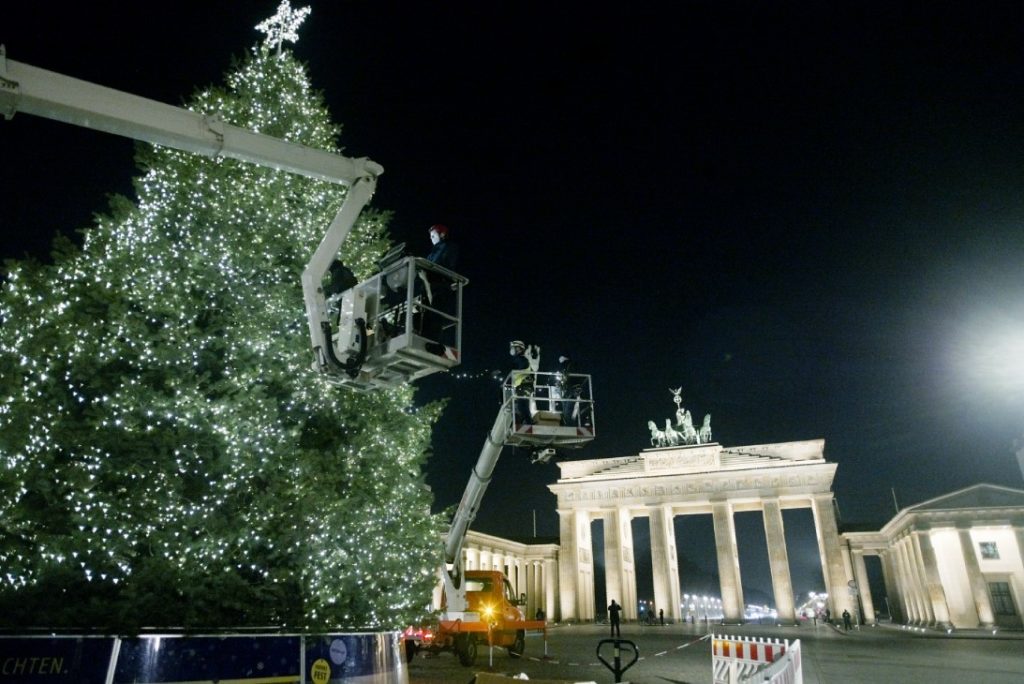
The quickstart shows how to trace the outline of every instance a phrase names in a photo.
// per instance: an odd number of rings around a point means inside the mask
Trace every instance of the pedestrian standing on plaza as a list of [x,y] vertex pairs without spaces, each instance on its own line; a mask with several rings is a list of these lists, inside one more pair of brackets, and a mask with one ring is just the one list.
[[664,615],[664,611],[663,609],[659,609],[659,618],[661,626],[665,625]]
[[608,609],[611,635],[610,636],[614,638],[621,638],[620,625],[620,617],[621,607],[613,598]]
[[843,623],[844,625],[844,629],[848,631],[851,629],[851,616],[848,610],[844,610],[842,614]]

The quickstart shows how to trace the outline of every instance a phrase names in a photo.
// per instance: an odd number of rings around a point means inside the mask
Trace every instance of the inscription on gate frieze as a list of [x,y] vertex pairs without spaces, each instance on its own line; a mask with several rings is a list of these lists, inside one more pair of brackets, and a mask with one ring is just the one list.
[[683,453],[645,454],[644,464],[646,473],[677,473],[700,472],[717,469],[721,466],[720,449],[693,449]]

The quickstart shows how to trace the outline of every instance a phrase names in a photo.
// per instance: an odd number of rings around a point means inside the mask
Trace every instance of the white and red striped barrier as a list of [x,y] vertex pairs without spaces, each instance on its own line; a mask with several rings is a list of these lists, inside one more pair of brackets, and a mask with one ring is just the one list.
[[712,635],[711,643],[713,660],[714,684],[744,684],[758,682],[773,684],[802,684],[802,676],[799,640],[792,641],[748,637]]
[[772,664],[764,666],[744,680],[740,680],[742,684],[757,682],[772,684],[803,684],[802,671],[802,661],[800,640],[794,640],[789,646],[784,655],[777,659]]

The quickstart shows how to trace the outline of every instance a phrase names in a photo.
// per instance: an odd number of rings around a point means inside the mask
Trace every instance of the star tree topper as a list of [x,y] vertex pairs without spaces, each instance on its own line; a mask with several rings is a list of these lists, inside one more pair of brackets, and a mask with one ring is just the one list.
[[283,41],[289,41],[295,43],[298,39],[297,29],[311,12],[311,8],[309,6],[296,9],[292,8],[289,0],[282,0],[278,7],[275,15],[257,25],[256,30],[267,34],[264,44],[269,48],[276,49],[276,54],[280,57]]

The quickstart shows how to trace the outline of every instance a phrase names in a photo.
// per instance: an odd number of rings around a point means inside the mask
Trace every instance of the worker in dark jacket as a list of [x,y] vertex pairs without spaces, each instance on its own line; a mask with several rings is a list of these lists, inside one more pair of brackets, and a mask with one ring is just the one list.
[[[455,341],[442,339],[445,327],[456,316],[456,295],[455,284],[447,275],[425,270],[419,271],[428,304],[434,311],[423,317],[421,333],[428,341],[426,346],[427,350],[437,354],[445,354],[446,345]],[[449,241],[449,229],[441,224],[434,224],[428,231],[432,245],[432,249],[427,256],[427,260],[448,270],[455,271],[458,260],[458,244]],[[445,315],[453,317],[448,319]]]
[[449,241],[449,229],[445,226],[441,224],[435,224],[429,228],[429,236],[433,246],[427,257],[428,260],[450,270],[455,271],[457,266],[459,252],[457,243]]

